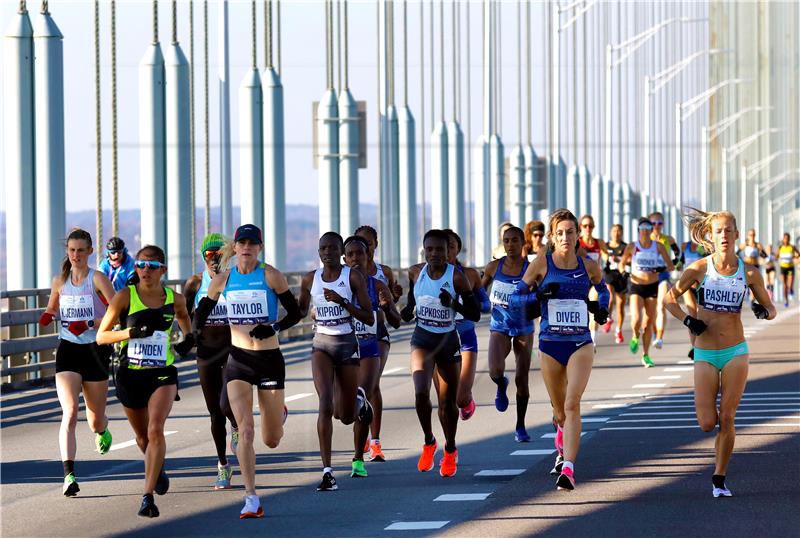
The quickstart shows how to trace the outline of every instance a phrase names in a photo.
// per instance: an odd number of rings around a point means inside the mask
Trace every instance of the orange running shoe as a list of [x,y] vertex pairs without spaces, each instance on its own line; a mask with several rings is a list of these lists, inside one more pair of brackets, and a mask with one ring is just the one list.
[[420,458],[419,458],[417,467],[420,472],[426,472],[432,470],[434,466],[434,457],[438,446],[435,440],[430,444],[424,444]]
[[381,448],[380,440],[375,439],[371,441],[369,449],[369,461],[374,461],[381,462],[385,461],[385,456]]
[[451,453],[445,450],[444,450],[444,455],[440,463],[440,475],[443,477],[448,477],[453,476],[457,473],[458,451],[456,450]]

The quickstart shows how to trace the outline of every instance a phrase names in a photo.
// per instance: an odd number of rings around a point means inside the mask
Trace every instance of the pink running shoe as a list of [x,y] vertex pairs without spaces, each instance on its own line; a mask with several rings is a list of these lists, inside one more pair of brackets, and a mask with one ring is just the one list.
[[563,429],[557,425],[557,430],[555,435],[554,444],[556,449],[559,454],[563,456],[564,445],[563,436]]
[[476,405],[473,399],[463,408],[459,409],[460,413],[460,417],[463,422],[471,418],[474,414],[476,410]]
[[609,334],[612,324],[612,320],[609,318],[607,322],[604,324],[603,328],[603,332],[607,334],[608,332]]
[[575,481],[573,471],[571,468],[563,467],[559,476],[556,481],[557,489],[571,491],[575,489]]
[[620,344],[624,343],[624,339],[621,331],[619,330],[617,330],[615,334],[615,340],[617,344]]

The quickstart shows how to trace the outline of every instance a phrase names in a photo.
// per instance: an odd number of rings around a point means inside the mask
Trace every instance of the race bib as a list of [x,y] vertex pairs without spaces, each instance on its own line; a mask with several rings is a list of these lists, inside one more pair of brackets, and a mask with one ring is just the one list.
[[791,253],[780,253],[779,258],[780,262],[786,264],[791,264],[793,260],[793,254]]
[[494,281],[492,284],[490,300],[493,306],[508,308],[509,298],[517,291],[517,285],[511,283],[498,281]]
[[142,367],[165,367],[167,361],[169,345],[169,339],[167,331],[156,331],[153,335],[143,338],[130,339],[128,345],[128,356],[130,364]]
[[712,278],[707,280],[702,284],[703,294],[702,301],[705,309],[717,312],[737,313],[741,311],[741,307],[746,293],[746,286],[745,281],[737,278]]
[[[211,326],[221,326],[228,325],[228,315],[227,304],[225,300],[225,295],[221,294],[217,303],[214,307],[206,322],[206,325]],[[206,297],[206,295],[202,295],[199,299]]]
[[60,317],[62,322],[84,321],[92,321],[95,319],[94,314],[94,303],[92,295],[64,295],[59,298],[59,303]]
[[255,325],[269,322],[269,315],[267,309],[267,294],[266,290],[260,289],[254,290],[231,290],[226,292],[226,311],[228,320],[231,325]]
[[353,318],[355,332],[358,338],[364,338],[373,337],[377,335],[377,313],[375,313],[375,320],[372,325],[367,325],[357,319]]
[[641,272],[656,272],[656,268],[662,265],[661,257],[658,253],[644,252],[637,252],[634,257],[634,262],[635,270]]
[[447,308],[442,305],[438,297],[422,296],[417,299],[416,316],[420,325],[433,328],[452,328],[454,320],[454,312],[452,308]]
[[588,329],[589,320],[587,306],[585,301],[577,299],[550,299],[547,304],[548,312],[548,319],[549,331],[553,333],[568,335],[585,333]]

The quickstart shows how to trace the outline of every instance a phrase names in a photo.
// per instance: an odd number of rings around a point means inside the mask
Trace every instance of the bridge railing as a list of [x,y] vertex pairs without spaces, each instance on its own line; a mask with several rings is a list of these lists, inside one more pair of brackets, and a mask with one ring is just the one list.
[[[0,291],[0,355],[2,355],[2,368],[0,374],[3,386],[20,387],[50,379],[55,375],[55,353],[58,346],[58,322],[43,327],[39,326],[38,321],[47,304],[50,292],[49,288]],[[297,340],[311,337],[313,333],[313,322],[309,316],[293,327],[280,333],[281,341]],[[292,293],[299,297],[301,279],[307,272],[285,273]],[[166,280],[166,285],[177,291],[181,292],[184,280]],[[406,290],[406,271],[402,271],[399,280]],[[279,317],[284,314],[281,306]]]

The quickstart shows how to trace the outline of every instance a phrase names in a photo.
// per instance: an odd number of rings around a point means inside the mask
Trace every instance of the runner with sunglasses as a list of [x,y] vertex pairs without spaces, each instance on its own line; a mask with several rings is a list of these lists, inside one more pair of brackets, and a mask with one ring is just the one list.
[[[197,339],[197,363],[199,379],[207,409],[210,415],[212,437],[214,441],[218,459],[217,479],[214,484],[215,489],[230,489],[233,472],[226,455],[226,417],[230,421],[232,430],[231,449],[234,454],[237,450],[239,434],[235,418],[228,402],[224,381],[224,370],[227,363],[231,342],[231,333],[228,323],[226,306],[221,295],[220,300],[209,316]],[[201,249],[206,268],[202,273],[195,274],[187,280],[182,288],[192,316],[201,300],[208,295],[208,289],[213,278],[222,271],[220,267],[222,253],[220,249],[227,243],[224,236],[218,233],[211,233],[204,238]]]
[[[253,386],[257,387],[257,396],[261,422],[260,426],[262,442],[269,448],[276,448],[283,436],[288,411],[284,404],[285,364],[279,345],[278,333],[296,324],[301,318],[297,303],[289,288],[287,279],[278,269],[259,261],[263,243],[261,230],[253,224],[245,224],[236,229],[233,243],[223,246],[223,266],[232,255],[236,255],[236,265],[215,275],[208,287],[207,295],[198,302],[193,321],[193,328],[201,346],[205,346],[202,332],[223,295],[230,331],[231,345],[224,376],[229,402],[240,432],[236,452],[245,488],[244,505],[240,512],[240,519],[264,517],[264,511],[256,491],[255,476],[256,457],[254,447],[255,430],[253,407]],[[284,317],[278,321],[278,302],[287,311]]]
[[[173,350],[183,357],[194,347],[194,338],[184,296],[162,285],[161,280],[167,271],[164,251],[157,246],[147,245],[136,254],[135,269],[139,281],[118,292],[110,303],[97,333],[97,343],[102,344],[122,343],[121,353],[122,359],[116,381],[116,393],[135,434],[137,444],[144,455],[145,465],[144,493],[138,515],[145,517],[159,517],[159,511],[154,501],[153,492],[162,495],[168,491],[169,479],[164,469],[166,449],[164,427],[177,393],[177,370],[173,364],[174,360]],[[172,346],[174,320],[185,336],[184,340]],[[119,321],[123,325],[123,330],[112,330]]]
[[[379,377],[372,394],[368,398],[373,408],[373,419],[370,425],[370,431],[371,439],[365,451],[369,451],[368,457],[370,461],[385,461],[385,456],[382,450],[380,435],[381,434],[383,402],[380,386],[380,380],[387,362],[391,345],[390,336],[385,323],[379,320],[377,328],[378,344],[380,355],[380,370]],[[397,283],[392,270],[389,266],[376,262],[374,258],[378,243],[377,231],[369,225],[363,225],[355,230],[355,235],[364,239],[368,245],[367,259],[364,274],[376,278],[389,288],[395,304],[403,294],[402,287]]]
[[[610,304],[613,305],[616,323],[615,341],[618,345],[624,343],[622,332],[625,314],[625,307],[627,299],[628,277],[623,275],[625,269],[620,266],[621,257],[627,245],[623,240],[623,226],[615,223],[610,229],[610,239],[607,245],[607,253],[604,271],[605,278],[611,298]],[[610,318],[604,327],[604,332],[609,332],[612,321]]]
[[123,240],[118,237],[111,237],[106,244],[106,256],[99,264],[98,269],[107,276],[111,282],[115,292],[124,288],[130,279],[135,274],[134,267],[134,259],[130,256]]
[[299,301],[301,316],[306,317],[313,303],[315,324],[311,353],[312,376],[319,401],[317,428],[323,471],[317,491],[333,491],[338,489],[332,466],[332,418],[336,418],[346,425],[356,422],[354,440],[355,455],[351,464],[351,477],[367,477],[363,462],[363,454],[373,412],[365,390],[358,385],[360,360],[358,340],[354,328],[355,320],[369,326],[375,323],[366,278],[359,272],[341,264],[345,244],[338,233],[330,231],[320,236],[318,252],[322,267],[305,275],[302,280]]
[[[461,345],[461,370],[456,400],[461,420],[465,421],[472,417],[477,408],[472,394],[477,364],[478,344],[475,323],[456,312],[456,327]],[[481,308],[481,313],[488,313],[492,307],[489,298],[481,283],[481,277],[477,270],[462,265],[458,259],[458,255],[462,248],[462,241],[459,235],[451,229],[444,229],[448,236],[448,262],[466,277]],[[505,390],[508,384],[507,378],[502,388],[502,395],[505,399],[505,406],[503,412],[508,405],[508,400],[505,396]],[[434,383],[439,377],[434,376]]]
[[74,462],[77,452],[76,435],[80,395],[82,391],[86,407],[86,417],[90,428],[95,434],[95,444],[98,452],[104,456],[111,449],[112,437],[108,429],[106,410],[111,347],[96,343],[97,328],[106,311],[106,306],[115,293],[108,279],[101,273],[89,267],[88,258],[93,253],[91,235],[82,229],[74,229],[68,236],[66,242],[66,256],[62,263],[61,272],[53,278],[48,305],[38,321],[43,328],[59,317],[59,342],[55,360],[56,370],[55,379],[57,395],[62,411],[61,425],[59,431],[59,447],[64,473],[63,494],[67,497],[76,496],[80,489],[74,473]]
[[[658,275],[658,288],[655,325],[655,339],[652,345],[657,349],[661,349],[663,345],[663,340],[666,323],[665,297],[671,286],[670,275],[672,269],[661,271]],[[653,212],[648,217],[654,227],[651,236],[652,240],[662,245],[667,251],[670,256],[673,267],[678,265],[679,261],[680,251],[679,247],[675,239],[671,236],[663,232],[665,222],[663,214],[659,212]]]
[[506,256],[490,262],[485,268],[482,283],[483,288],[491,288],[489,297],[491,302],[491,318],[488,357],[490,378],[498,385],[495,407],[503,413],[509,405],[505,390],[509,383],[508,379],[505,375],[505,362],[509,353],[513,350],[515,358],[516,410],[515,442],[530,442],[531,439],[525,428],[525,418],[530,395],[529,386],[529,376],[534,336],[534,323],[509,306],[509,298],[516,290],[529,264],[527,258],[522,255],[524,232],[519,228],[514,226],[507,229],[503,237]]
[[404,321],[409,322],[416,317],[416,324],[411,340],[411,370],[415,393],[415,405],[418,419],[424,435],[424,445],[417,466],[420,472],[432,471],[438,445],[432,431],[430,391],[434,375],[438,377],[435,387],[438,397],[438,414],[445,438],[444,454],[440,464],[440,476],[447,477],[455,475],[457,471],[458,453],[456,445],[456,436],[459,414],[456,402],[461,366],[460,342],[455,322],[455,312],[461,313],[466,319],[476,322],[480,320],[480,308],[474,296],[472,286],[465,275],[448,262],[448,234],[442,230],[434,229],[426,232],[423,241],[426,263],[412,266],[409,270],[408,302],[400,312]]
[[[717,431],[715,441],[715,468],[711,478],[713,498],[733,496],[726,483],[726,474],[735,443],[735,416],[747,382],[749,362],[749,352],[741,319],[741,311],[749,288],[757,300],[750,305],[756,318],[770,320],[776,318],[776,310],[769,297],[758,268],[744,263],[736,254],[736,241],[739,235],[735,217],[731,212],[705,212],[693,210],[685,216],[692,240],[714,253],[690,264],[667,296],[667,307],[670,313],[684,324],[694,336],[694,391],[697,421],[704,432]],[[698,305],[696,316],[687,314],[677,302],[680,296],[697,289]]]
[[[379,380],[381,368],[381,364],[377,333],[378,324],[388,322],[394,329],[399,328],[401,320],[390,291],[386,284],[372,276],[366,276],[368,293],[371,301],[370,307],[375,317],[374,323],[367,325],[356,319],[354,323],[356,335],[358,340],[360,360],[358,376],[358,386],[363,388],[369,401],[371,399]],[[345,251],[345,262],[350,268],[358,271],[363,275],[367,274],[368,246],[364,237],[355,235],[347,238],[344,243]],[[366,471],[363,467],[363,454],[369,448],[366,444],[362,453],[354,455],[358,458],[353,463],[351,476],[366,476]],[[361,422],[357,422],[354,426],[354,435],[364,432],[358,428]],[[382,451],[380,456],[370,461],[383,461]],[[381,451],[379,441],[374,445],[377,451]]]
[[649,354],[655,324],[657,300],[659,289],[659,275],[670,272],[674,267],[667,251],[663,244],[652,239],[653,225],[649,219],[641,217],[638,224],[638,240],[627,245],[619,263],[619,267],[631,266],[629,295],[632,335],[629,345],[630,353],[635,354],[639,351],[641,338],[642,357],[641,362],[647,368],[655,366]]
[[[595,225],[594,219],[591,215],[587,214],[581,217],[580,222],[580,235],[578,241],[578,245],[585,253],[586,257],[594,262],[599,266],[602,266],[601,258],[607,258],[608,254],[607,246],[603,240],[593,236]],[[592,341],[596,343],[596,334],[597,326],[592,318],[589,324]],[[589,299],[594,301],[597,300],[597,294],[595,290],[589,289]],[[603,326],[610,328],[610,318]]]
[[543,222],[535,220],[527,223],[524,230],[525,237],[522,254],[531,262],[535,260],[539,255],[545,253],[546,247],[544,242],[545,234],[545,226]]
[[800,253],[796,247],[791,244],[791,237],[789,233],[784,233],[778,249],[778,261],[782,280],[784,295],[784,307],[788,308],[790,300],[794,298],[794,285],[795,265],[800,257]]

